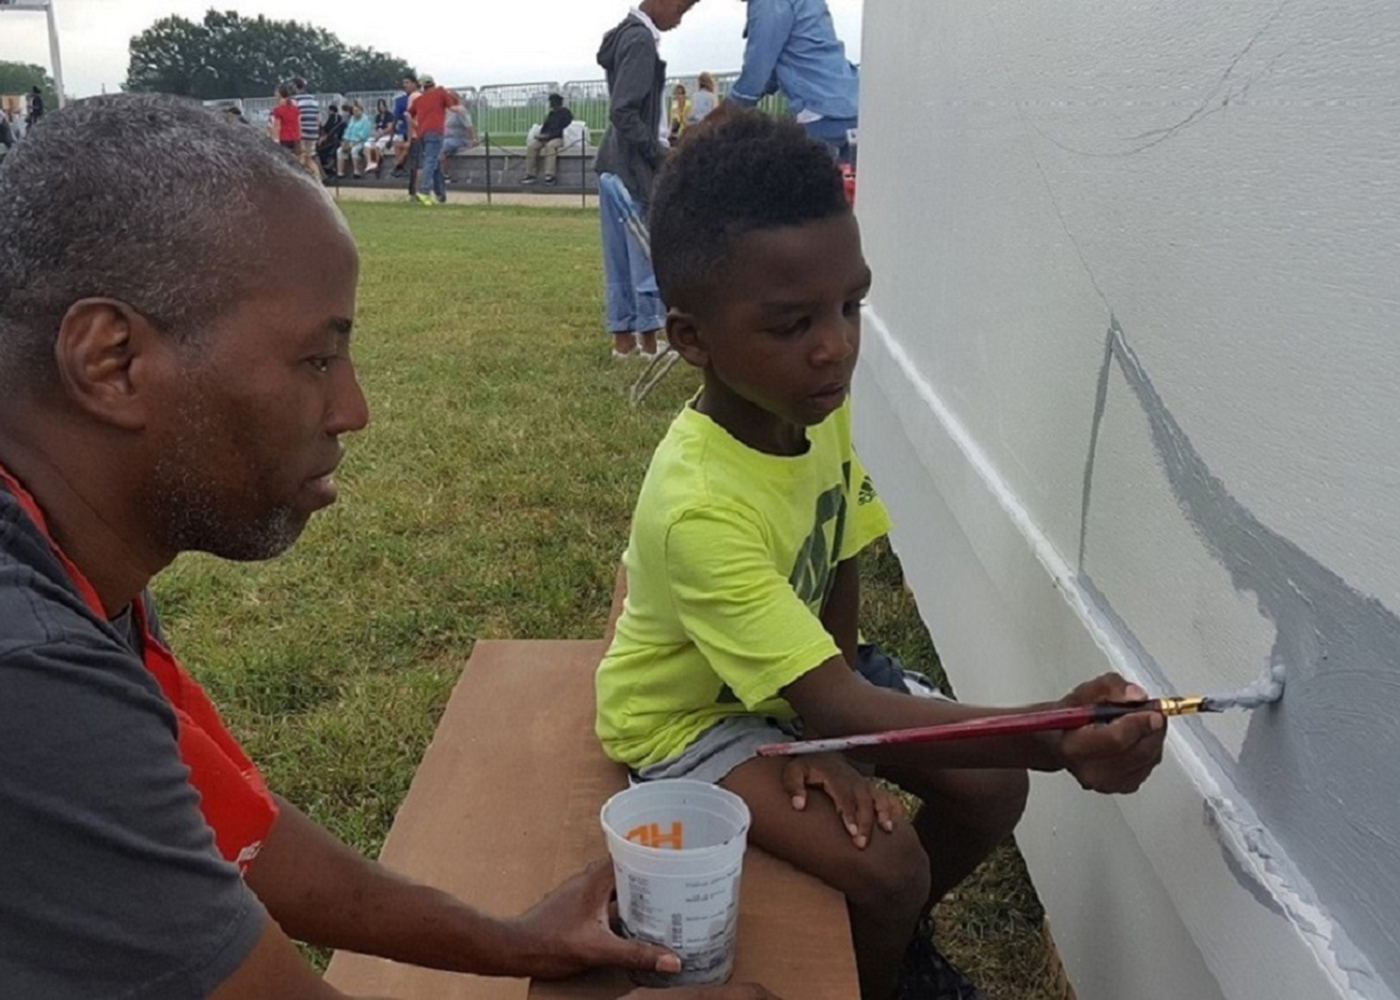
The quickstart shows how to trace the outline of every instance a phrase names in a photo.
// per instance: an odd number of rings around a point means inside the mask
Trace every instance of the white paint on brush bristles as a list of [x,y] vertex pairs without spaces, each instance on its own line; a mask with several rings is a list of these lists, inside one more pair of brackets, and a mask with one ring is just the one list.
[[1280,701],[1283,694],[1285,681],[1285,666],[1281,658],[1275,655],[1265,673],[1250,685],[1231,692],[1210,694],[1206,696],[1206,703],[1216,710],[1225,710],[1235,708],[1251,710]]

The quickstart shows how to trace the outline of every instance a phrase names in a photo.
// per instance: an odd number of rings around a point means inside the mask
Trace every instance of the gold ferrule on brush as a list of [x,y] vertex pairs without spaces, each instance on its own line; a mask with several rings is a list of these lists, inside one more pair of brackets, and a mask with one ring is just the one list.
[[1165,697],[1158,699],[1157,710],[1167,716],[1174,716],[1199,713],[1203,710],[1206,698],[1199,697]]

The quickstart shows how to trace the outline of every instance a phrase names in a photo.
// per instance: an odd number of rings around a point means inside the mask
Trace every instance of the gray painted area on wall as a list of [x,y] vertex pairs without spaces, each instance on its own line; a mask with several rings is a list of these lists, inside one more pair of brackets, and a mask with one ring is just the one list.
[[[1269,836],[1255,838],[1252,848],[1280,880],[1336,921],[1331,947],[1358,994],[1375,997],[1400,991],[1400,835],[1400,693],[1400,618],[1264,524],[1235,498],[1210,469],[1173,416],[1129,344],[1116,318],[1110,319],[1085,468],[1079,569],[1082,582],[1109,615],[1114,613],[1108,599],[1095,588],[1085,558],[1097,444],[1113,371],[1117,368],[1149,423],[1153,447],[1182,514],[1238,590],[1255,594],[1260,612],[1277,628],[1271,661],[1285,665],[1286,687],[1283,701],[1255,712],[1237,763],[1201,730],[1218,763],[1231,772]],[[1171,682],[1149,651],[1137,644],[1139,656],[1165,688]],[[1250,877],[1243,877],[1246,888],[1264,898]],[[1118,618],[1117,627],[1130,638],[1133,630]]]

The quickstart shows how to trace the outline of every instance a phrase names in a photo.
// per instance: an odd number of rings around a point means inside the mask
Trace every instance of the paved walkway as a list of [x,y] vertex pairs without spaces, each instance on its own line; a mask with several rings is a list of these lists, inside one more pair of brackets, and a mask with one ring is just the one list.
[[[492,194],[490,203],[496,205],[585,208],[583,198],[577,193],[570,194],[538,192],[499,192]],[[332,197],[342,201],[408,201],[406,187],[393,189],[361,187],[326,188]],[[448,204],[470,205],[487,204],[487,194],[481,191],[456,191],[448,189]],[[590,194],[587,198],[586,208],[597,210],[597,196]]]

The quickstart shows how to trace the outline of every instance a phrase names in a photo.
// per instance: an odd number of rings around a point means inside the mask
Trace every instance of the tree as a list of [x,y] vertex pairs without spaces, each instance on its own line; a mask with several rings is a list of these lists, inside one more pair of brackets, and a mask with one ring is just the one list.
[[278,84],[298,75],[306,78],[312,90],[332,92],[391,88],[414,69],[400,58],[365,47],[348,47],[333,34],[309,24],[271,20],[264,16],[245,18],[233,11],[221,12],[210,9],[199,24],[178,16],[164,17],[131,40],[126,90],[162,92],[202,99],[269,96]]
[[57,109],[56,87],[53,80],[42,66],[0,61],[0,95],[28,95],[34,85],[40,86],[45,109]]

